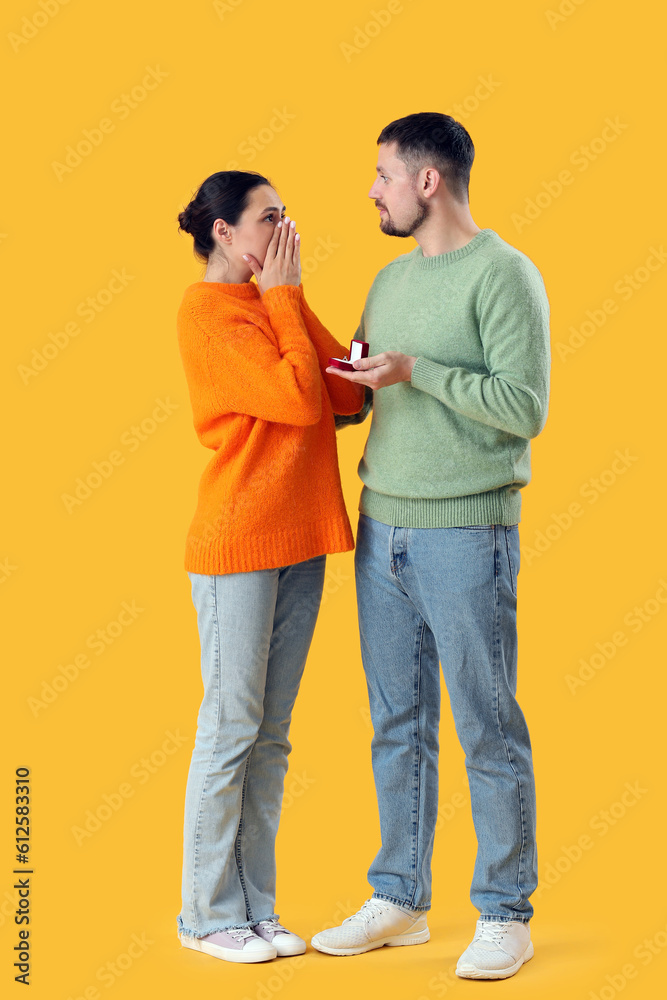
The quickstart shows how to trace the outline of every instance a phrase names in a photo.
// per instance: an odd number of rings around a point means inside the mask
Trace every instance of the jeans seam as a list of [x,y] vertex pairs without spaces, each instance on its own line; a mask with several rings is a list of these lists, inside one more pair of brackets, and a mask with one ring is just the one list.
[[[192,914],[195,925],[199,926],[198,916],[195,911],[198,897],[198,868],[200,833],[202,817],[202,803],[204,798],[206,786],[217,742],[217,736],[220,727],[216,724],[216,736],[211,745],[211,749],[204,778],[201,789],[197,812],[197,820],[194,837],[194,853],[192,883]],[[215,622],[215,641],[214,670],[216,697],[216,719],[219,723],[220,701],[220,657],[218,629],[217,594],[216,595],[215,577],[210,577],[210,583],[213,599],[213,607]]]
[[488,922],[520,922],[525,924],[529,924],[529,919],[524,919],[521,915],[505,916],[494,914],[489,914],[481,913],[477,920]]
[[420,719],[420,701],[421,687],[422,651],[425,622],[422,617],[420,628],[417,661],[417,673],[416,710],[415,716],[416,730],[417,769],[416,778],[416,831],[414,836],[415,854],[412,868],[413,888],[410,900],[410,906],[412,906],[417,889],[417,861],[419,857],[419,846],[421,791],[421,742]]
[[497,726],[504,745],[508,763],[514,775],[516,781],[519,804],[519,810],[521,830],[521,839],[517,870],[517,905],[522,899],[521,881],[523,869],[526,842],[525,829],[525,810],[519,776],[514,766],[509,747],[502,725],[500,717],[498,676],[499,670],[500,624],[499,577],[499,565],[500,561],[497,540],[497,532],[494,536],[495,590],[495,601],[493,657],[494,667],[494,689]]
[[415,912],[424,913],[428,912],[431,908],[431,904],[426,905],[419,907],[410,907],[407,902],[389,894],[376,891],[372,892],[372,898],[376,898],[391,902],[398,906],[407,910],[411,909]]
[[253,919],[244,875],[242,854],[241,847],[241,841],[244,824],[244,812],[245,796],[250,759],[254,743],[246,759],[241,795],[241,802],[239,824],[234,852],[239,877],[244,896],[248,917],[251,922]]

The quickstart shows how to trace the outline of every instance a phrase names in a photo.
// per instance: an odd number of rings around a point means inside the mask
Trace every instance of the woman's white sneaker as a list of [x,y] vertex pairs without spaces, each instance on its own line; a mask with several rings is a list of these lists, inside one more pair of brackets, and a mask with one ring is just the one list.
[[475,935],[471,943],[460,957],[456,969],[456,974],[463,978],[486,979],[498,979],[510,977],[518,971],[522,964],[533,957],[534,951],[528,923],[519,921],[485,921],[481,919],[477,921]]
[[261,921],[252,927],[256,935],[273,945],[279,957],[302,955],[306,950],[306,942],[296,934],[283,927],[275,917]]
[[345,919],[340,926],[324,930],[316,934],[311,940],[312,947],[327,954],[346,956],[359,954],[385,946],[396,946],[426,943],[430,936],[425,912],[410,911],[384,900],[372,898],[364,903],[357,913]]
[[232,962],[247,963],[266,961],[277,957],[278,953],[276,947],[255,934],[251,928],[245,927],[237,927],[214,933],[201,938],[192,937],[182,933],[178,935],[182,946],[221,959]]

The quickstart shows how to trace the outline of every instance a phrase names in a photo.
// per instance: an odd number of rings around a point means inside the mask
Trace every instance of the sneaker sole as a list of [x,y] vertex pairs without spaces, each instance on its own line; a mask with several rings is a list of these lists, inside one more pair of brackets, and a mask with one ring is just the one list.
[[427,928],[413,934],[408,933],[389,937],[371,942],[366,945],[348,949],[334,948],[311,942],[312,947],[321,952],[336,956],[350,956],[360,954],[386,946],[405,946],[422,944],[428,942],[430,938],[430,932]]
[[456,975],[462,978],[481,979],[500,979],[507,978],[515,974],[521,967],[525,963],[531,959],[534,955],[534,948],[531,940],[523,956],[512,966],[504,969],[494,970],[480,970],[473,966],[470,966],[463,970],[456,969]]
[[299,944],[281,945],[280,950],[276,944],[272,946],[276,948],[278,957],[290,957],[300,955],[305,953],[307,946],[305,942]]
[[200,939],[194,938],[179,934],[179,939],[183,947],[220,959],[232,962],[247,964],[270,960],[277,957],[278,953],[275,947],[266,942],[266,952],[245,952],[241,950],[228,949],[218,945],[208,943]]

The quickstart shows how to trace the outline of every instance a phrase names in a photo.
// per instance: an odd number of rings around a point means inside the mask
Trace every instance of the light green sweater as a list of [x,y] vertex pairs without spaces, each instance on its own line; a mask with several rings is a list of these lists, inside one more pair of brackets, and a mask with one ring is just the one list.
[[514,525],[520,521],[521,489],[530,481],[530,440],[542,430],[547,416],[550,360],[549,339],[549,305],[541,275],[531,260],[490,229],[481,229],[464,248],[425,258],[420,246],[388,263],[377,275],[371,287],[355,337],[369,341],[369,356],[393,350],[417,357],[410,380],[374,391],[371,428],[357,472],[364,483],[358,510],[388,525],[423,528],[488,524]]

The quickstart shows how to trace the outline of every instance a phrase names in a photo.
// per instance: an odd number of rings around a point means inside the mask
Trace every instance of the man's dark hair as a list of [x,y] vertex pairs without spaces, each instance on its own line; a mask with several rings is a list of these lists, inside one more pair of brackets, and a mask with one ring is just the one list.
[[423,112],[412,114],[396,120],[383,128],[377,140],[377,144],[394,142],[398,145],[396,155],[405,163],[409,175],[414,178],[422,167],[433,166],[438,170],[452,196],[461,202],[467,202],[470,174],[474,158],[474,145],[466,129],[448,114]]

